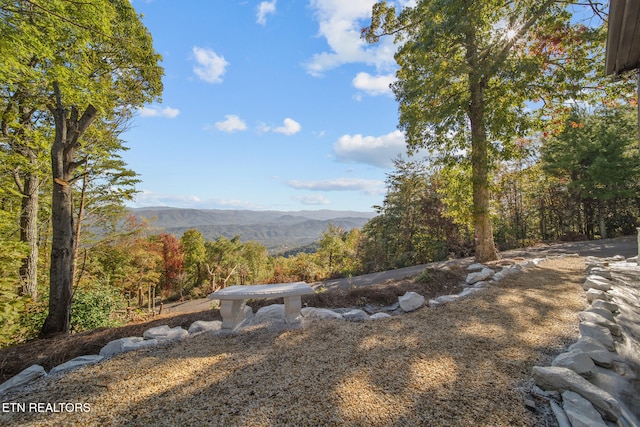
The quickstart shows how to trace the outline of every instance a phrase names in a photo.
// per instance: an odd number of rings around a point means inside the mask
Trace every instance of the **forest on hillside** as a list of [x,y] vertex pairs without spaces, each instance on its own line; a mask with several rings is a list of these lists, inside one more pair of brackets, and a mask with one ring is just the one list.
[[[127,215],[124,203],[134,197],[138,177],[119,157],[126,146],[121,137],[136,108],[160,98],[163,72],[150,35],[127,0],[94,0],[102,7],[89,12],[70,0],[50,0],[46,8],[33,1],[0,0],[0,83],[0,346],[39,336],[46,337],[126,322],[133,313],[145,314],[151,300],[200,297],[228,285],[324,280],[462,256],[494,260],[500,250],[546,241],[606,238],[633,233],[639,224],[640,148],[638,144],[637,98],[633,76],[607,77],[603,74],[606,13],[590,2],[573,5],[571,1],[515,2],[510,6],[489,0],[469,2],[430,0],[399,10],[385,2],[373,5],[371,25],[362,31],[363,38],[374,44],[382,37],[396,37],[400,46],[395,57],[399,67],[393,89],[399,105],[399,128],[404,132],[409,153],[421,153],[407,160],[397,159],[386,180],[387,193],[375,216],[361,228],[347,230],[330,223],[316,243],[316,251],[273,257],[260,243],[222,236],[207,240],[195,229],[185,231],[180,238],[168,233],[151,233],[150,224]],[[589,25],[572,18],[576,9],[594,16]]]

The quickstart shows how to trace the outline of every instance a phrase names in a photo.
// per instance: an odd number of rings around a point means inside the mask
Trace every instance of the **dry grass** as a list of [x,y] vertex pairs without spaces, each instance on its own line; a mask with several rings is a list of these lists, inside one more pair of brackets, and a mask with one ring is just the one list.
[[28,393],[11,396],[11,402],[88,402],[92,407],[90,413],[1,413],[0,423],[14,426],[39,425],[142,425],[299,426],[392,426],[422,425],[437,426],[520,426],[543,425],[541,419],[524,408],[521,387],[529,380],[531,366],[546,362],[578,337],[576,312],[585,307],[580,284],[585,276],[583,258],[564,258],[543,263],[538,269],[507,278],[500,284],[462,301],[383,320],[360,323],[325,321],[310,324],[300,329],[277,331],[257,327],[245,332],[224,337],[201,335],[166,348],[156,348],[117,356],[108,361],[56,378],[44,379]]

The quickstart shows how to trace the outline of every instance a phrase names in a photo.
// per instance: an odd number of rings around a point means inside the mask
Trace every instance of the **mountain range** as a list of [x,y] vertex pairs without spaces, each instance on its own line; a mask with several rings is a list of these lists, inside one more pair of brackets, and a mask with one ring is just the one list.
[[270,211],[189,209],[164,207],[131,208],[131,212],[135,217],[148,219],[154,232],[164,232],[172,234],[179,238],[188,229],[196,229],[204,236],[205,240],[214,240],[221,236],[232,238],[238,234],[243,242],[256,241],[264,245],[273,254],[286,252],[312,244],[317,241],[330,223],[348,230],[362,227],[367,221],[376,216],[374,212],[320,210],[316,211]]

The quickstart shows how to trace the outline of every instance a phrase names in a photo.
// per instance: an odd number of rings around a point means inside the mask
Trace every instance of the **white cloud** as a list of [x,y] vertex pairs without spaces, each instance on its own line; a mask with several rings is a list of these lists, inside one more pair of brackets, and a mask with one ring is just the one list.
[[285,118],[282,126],[274,128],[270,126],[263,122],[260,122],[257,127],[257,131],[260,133],[266,133],[270,132],[281,133],[285,135],[290,136],[295,134],[299,132],[302,128],[300,124],[293,119],[289,118]]
[[373,76],[371,74],[364,72],[359,72],[353,80],[352,83],[354,87],[370,95],[376,96],[377,95],[392,95],[393,93],[390,86],[396,79],[394,74],[390,74]]
[[293,199],[298,201],[306,205],[329,205],[330,203],[331,202],[322,195],[306,195],[304,196],[297,196],[293,198]]
[[362,191],[368,194],[385,194],[385,181],[355,178],[336,178],[338,179],[314,181],[305,181],[291,180],[286,183],[291,187],[297,189],[304,189],[314,191]]
[[319,36],[325,38],[329,46],[329,51],[314,54],[310,61],[305,65],[308,73],[314,76],[320,76],[326,71],[344,64],[359,62],[374,65],[379,69],[388,69],[395,66],[394,55],[396,49],[393,43],[393,37],[385,37],[377,44],[371,45],[361,38],[361,29],[370,21],[373,4],[378,0],[311,0],[311,6],[314,10],[314,14],[319,24]]
[[164,206],[187,207],[196,206],[203,201],[199,197],[191,195],[175,195],[158,193],[146,190],[143,190],[135,195],[134,207]]
[[178,109],[167,107],[162,108],[154,106],[146,106],[138,110],[140,117],[152,117],[173,118],[177,117],[180,113]]
[[393,159],[401,155],[406,151],[406,147],[403,133],[400,131],[395,131],[386,135],[378,136],[362,136],[361,134],[351,135],[344,135],[333,145],[333,150],[337,160],[345,162],[352,162],[369,164],[377,167],[388,168],[393,167]]
[[229,63],[223,57],[216,54],[213,50],[197,47],[192,48],[193,53],[196,64],[193,68],[194,73],[201,79],[206,82],[214,84],[222,82],[222,77],[224,74]]
[[259,5],[257,9],[257,23],[262,25],[266,25],[266,19],[267,15],[273,15],[276,11],[276,0],[270,1],[262,1]]
[[260,209],[261,207],[250,202],[233,199],[203,199],[194,195],[180,195],[160,193],[147,190],[143,190],[136,194],[133,202],[127,205],[134,208],[147,207],[152,207],[165,206],[183,208],[218,209]]
[[225,115],[225,120],[223,121],[217,122],[214,124],[215,128],[221,131],[226,132],[243,131],[247,129],[247,125],[239,116],[235,115]]
[[297,133],[301,130],[301,124],[296,121],[290,118],[284,118],[283,126],[273,129],[273,132],[280,133],[288,136],[293,135]]

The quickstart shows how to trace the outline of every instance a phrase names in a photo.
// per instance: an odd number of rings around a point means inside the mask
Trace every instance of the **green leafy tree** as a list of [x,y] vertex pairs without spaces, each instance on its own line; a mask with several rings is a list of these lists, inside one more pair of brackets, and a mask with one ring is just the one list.
[[452,194],[439,189],[446,182],[440,173],[428,169],[423,161],[409,161],[395,160],[396,169],[387,176],[387,193],[382,206],[377,208],[380,215],[367,223],[363,228],[362,249],[361,257],[366,271],[401,267],[429,262],[446,258],[452,253],[458,255],[466,255],[466,229],[456,224],[449,214],[441,193]]
[[263,282],[268,280],[270,276],[269,261],[268,251],[264,245],[254,241],[244,242],[242,249],[242,260],[240,268],[241,273],[240,284],[253,284]]
[[29,93],[20,99],[29,100],[29,106],[23,107],[49,121],[53,129],[50,156],[53,186],[52,201],[52,236],[50,278],[49,313],[42,328],[43,337],[69,331],[72,281],[74,276],[75,248],[74,205],[72,184],[80,178],[75,172],[85,161],[78,155],[88,148],[83,137],[91,134],[90,127],[97,120],[107,123],[129,117],[132,109],[158,98],[162,89],[162,69],[158,66],[159,56],[154,52],[150,35],[127,0],[104,0],[89,2],[78,2],[67,0],[33,1],[3,0],[0,4],[2,16],[2,41],[0,53],[4,60],[0,72],[13,93]]
[[235,236],[231,239],[221,236],[212,242],[206,242],[207,261],[206,265],[212,292],[218,289],[226,287],[228,283],[237,272],[238,268],[241,263],[242,243],[239,236]]
[[330,277],[334,277],[340,274],[344,264],[346,255],[345,250],[345,239],[347,232],[343,227],[330,223],[324,231],[323,231],[319,241],[319,248],[317,253],[320,258],[320,263],[326,267]]
[[637,156],[637,120],[633,109],[625,107],[618,108],[601,108],[590,112],[574,108],[563,131],[556,135],[545,140],[542,149],[542,159],[544,170],[553,177],[565,183],[563,194],[564,204],[563,232],[566,234],[571,228],[593,239],[596,228],[600,237],[605,238],[609,236],[608,228],[612,228],[615,233],[629,234],[637,221],[637,205],[639,185],[640,162]]
[[195,229],[190,229],[183,234],[180,239],[181,246],[184,253],[184,268],[187,275],[187,279],[191,287],[197,287],[201,285],[206,278],[206,253],[205,240],[201,233]]
[[[20,334],[21,330],[20,316],[23,314],[25,307],[28,302],[28,298],[23,296],[19,296],[17,290],[19,283],[15,274],[20,265],[23,258],[27,256],[28,252],[28,248],[26,244],[10,237],[16,227],[12,217],[6,210],[0,210],[0,347],[4,346],[14,341],[16,336]],[[0,189],[0,197],[4,191]]]
[[400,129],[404,131],[410,151],[425,147],[444,155],[462,153],[469,156],[471,165],[472,205],[473,226],[477,235],[476,260],[485,261],[497,258],[490,216],[490,196],[491,172],[500,159],[509,159],[512,155],[514,141],[524,136],[536,125],[526,107],[526,102],[543,99],[549,108],[561,105],[561,101],[582,96],[586,80],[596,77],[593,64],[601,62],[604,43],[604,27],[595,28],[573,23],[568,1],[549,0],[538,2],[529,1],[505,2],[494,0],[422,0],[412,7],[405,7],[398,13],[395,7],[383,1],[373,5],[371,26],[362,31],[368,42],[377,42],[382,35],[394,35],[401,45],[396,55],[398,80],[392,87],[399,103]]

